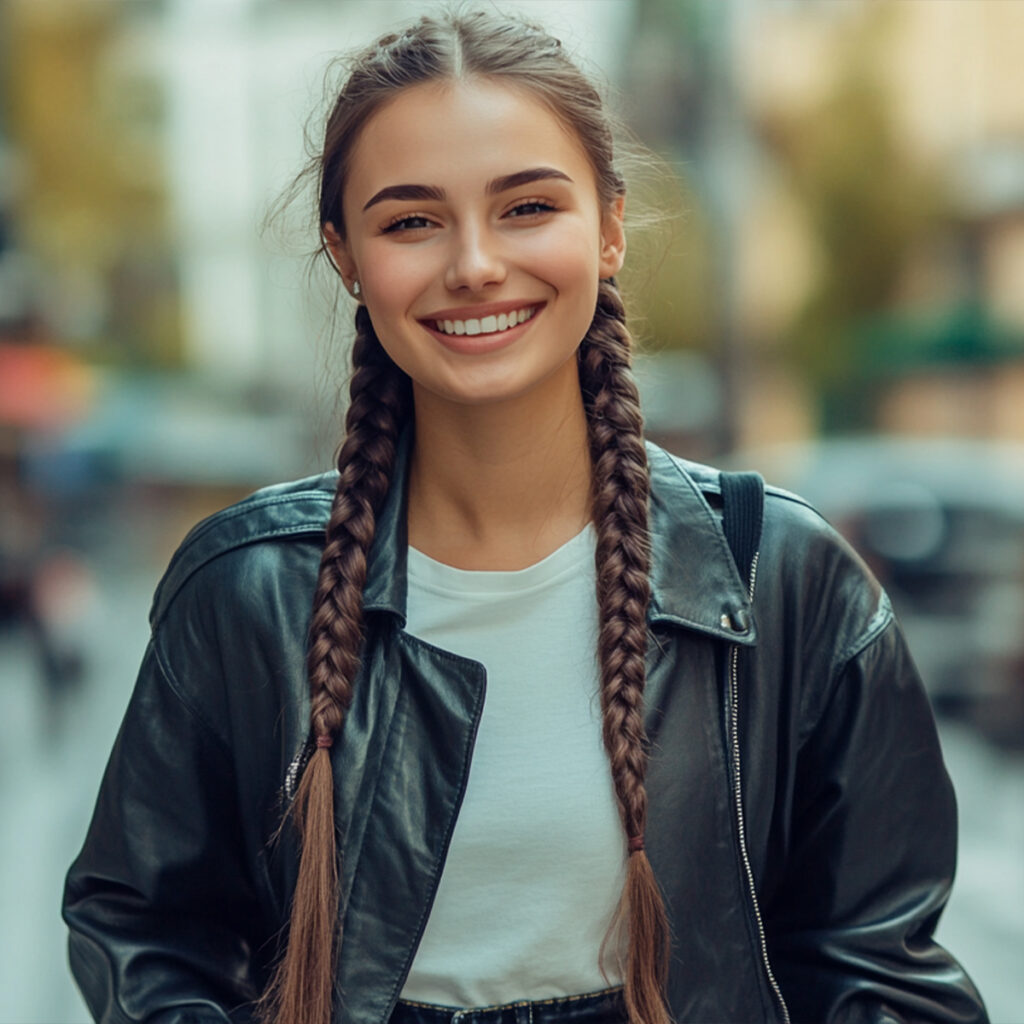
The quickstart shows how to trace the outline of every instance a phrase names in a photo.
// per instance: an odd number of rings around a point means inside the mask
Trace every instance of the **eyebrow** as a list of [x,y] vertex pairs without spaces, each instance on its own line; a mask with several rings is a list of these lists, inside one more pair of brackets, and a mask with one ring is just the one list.
[[[442,201],[447,197],[444,189],[434,186],[418,184],[403,184],[384,187],[373,195],[363,208],[364,212],[372,206],[385,200],[426,201]],[[563,172],[551,167],[538,167],[520,171],[493,179],[486,186],[487,195],[493,195],[537,181],[556,179],[572,183],[572,179]]]

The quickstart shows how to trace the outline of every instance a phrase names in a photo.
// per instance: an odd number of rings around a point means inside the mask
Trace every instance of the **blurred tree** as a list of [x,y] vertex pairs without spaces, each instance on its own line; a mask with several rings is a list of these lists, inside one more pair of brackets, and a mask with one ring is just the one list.
[[623,111],[626,122],[641,141],[660,156],[652,163],[641,158],[636,173],[628,176],[627,216],[632,211],[629,258],[622,276],[638,334],[652,351],[691,349],[707,353],[714,350],[714,293],[711,262],[711,233],[698,158],[706,117],[707,48],[701,44],[708,34],[703,3],[685,0],[635,0],[633,29],[624,70]]
[[838,46],[834,86],[817,108],[794,114],[779,111],[765,116],[761,126],[769,146],[788,173],[803,205],[820,254],[820,273],[803,309],[795,320],[789,338],[789,354],[822,398],[822,429],[829,432],[870,427],[873,413],[870,367],[860,346],[861,324],[891,308],[912,250],[940,221],[946,205],[938,178],[918,165],[901,144],[890,115],[890,104],[880,70],[885,65],[880,57],[890,29],[890,5],[864,5],[858,18],[848,20]]
[[653,352],[688,349],[706,353],[712,350],[714,334],[711,279],[709,225],[688,178],[667,163],[660,162],[629,183],[627,207],[629,254],[621,276],[623,287],[629,299],[631,325],[645,348]]
[[715,364],[720,400],[705,431],[710,452],[731,449],[736,435],[738,344],[735,316],[735,235],[733,214],[737,206],[738,178],[724,166],[744,125],[740,124],[730,61],[732,8],[715,0],[634,0],[635,21],[625,69],[626,119],[646,144],[663,155],[674,170],[642,193],[650,208],[662,211],[663,220],[674,228],[671,235],[656,235],[663,247],[649,246],[632,266],[632,275],[650,275],[639,295],[645,322],[638,326],[655,351],[687,349],[697,351]]
[[166,199],[160,150],[158,85],[123,42],[132,20],[149,6],[64,0],[7,0],[4,27],[4,99],[9,133],[26,169],[26,182],[18,209],[19,235],[39,270],[46,300],[44,312],[56,334],[93,354],[119,361],[173,366],[181,357],[181,334],[166,217]]

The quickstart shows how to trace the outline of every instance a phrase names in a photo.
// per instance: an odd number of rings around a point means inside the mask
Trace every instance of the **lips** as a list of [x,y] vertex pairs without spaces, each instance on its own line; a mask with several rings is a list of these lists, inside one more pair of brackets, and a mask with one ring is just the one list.
[[541,309],[542,303],[515,305],[505,303],[499,307],[493,304],[489,307],[483,306],[473,310],[477,315],[472,317],[464,315],[470,310],[442,310],[422,320],[425,325],[438,332],[447,336],[472,336],[496,334],[509,330],[531,319]]
[[[477,357],[492,354],[514,344],[523,334],[531,329],[534,321],[547,304],[543,301],[536,303],[521,303],[509,302],[440,310],[419,322],[444,348],[458,354]],[[467,316],[471,311],[478,316]]]
[[470,335],[489,334],[504,331],[528,320],[534,315],[537,307],[525,307],[505,313],[478,318],[437,320],[433,323],[437,330],[448,335]]

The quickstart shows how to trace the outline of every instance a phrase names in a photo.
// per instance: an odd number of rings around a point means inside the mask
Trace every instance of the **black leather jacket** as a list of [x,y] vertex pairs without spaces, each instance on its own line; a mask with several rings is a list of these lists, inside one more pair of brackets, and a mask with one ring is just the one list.
[[[674,927],[669,1000],[677,1022],[805,1022],[811,1024],[986,1021],[980,998],[960,967],[931,937],[953,878],[956,840],[955,804],[925,697],[884,593],[857,558],[815,512],[790,494],[768,491],[753,607],[720,528],[717,472],[677,460],[651,447],[653,568],[646,723],[652,743],[647,848]],[[87,840],[68,877],[64,907],[72,967],[94,1016],[104,1021],[218,1022],[246,1020],[267,975],[295,879],[296,851],[288,829],[273,843],[286,797],[286,778],[309,731],[303,645],[334,479],[331,474],[263,491],[197,526],[177,552],[155,596],[152,638],[105,777]],[[466,782],[486,686],[483,666],[432,647],[405,632],[404,449],[372,549],[365,599],[367,634],[361,678],[334,759],[337,819],[343,838],[344,939],[338,960],[339,1022],[377,1024],[387,1021],[425,926]]]

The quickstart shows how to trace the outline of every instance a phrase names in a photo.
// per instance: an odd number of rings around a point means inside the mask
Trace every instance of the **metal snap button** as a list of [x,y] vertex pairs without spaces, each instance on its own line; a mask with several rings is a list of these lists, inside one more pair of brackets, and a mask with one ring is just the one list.
[[721,616],[720,623],[723,627],[731,630],[737,633],[743,634],[749,631],[751,623],[749,614],[745,609],[741,608],[733,611],[724,612]]

